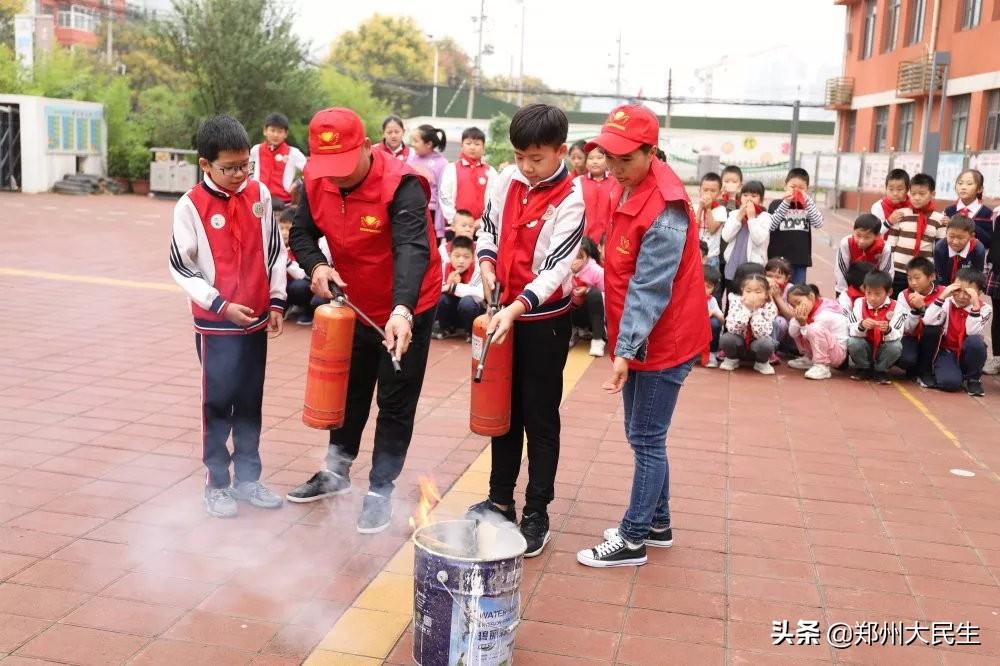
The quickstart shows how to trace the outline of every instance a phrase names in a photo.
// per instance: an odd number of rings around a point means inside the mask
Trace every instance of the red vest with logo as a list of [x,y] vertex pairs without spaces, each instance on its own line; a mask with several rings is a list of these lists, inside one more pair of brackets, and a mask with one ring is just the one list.
[[[266,324],[270,303],[270,282],[266,267],[263,243],[262,219],[264,214],[259,183],[249,179],[241,192],[228,196],[210,189],[203,181],[187,193],[197,211],[210,247],[215,269],[214,286],[225,301],[248,306],[261,321],[247,328],[233,329],[233,333],[253,332]],[[223,315],[203,309],[192,302],[192,312],[196,320],[227,321]]]
[[[572,191],[573,180],[566,172],[560,179],[544,183],[534,188],[516,179],[511,179],[503,209],[496,267],[497,279],[502,286],[501,305],[510,305],[536,277],[533,267],[534,255],[540,234],[546,222],[554,216],[556,209]],[[542,306],[568,298],[560,286]],[[552,317],[561,314],[560,310],[552,313]]]
[[284,142],[272,150],[266,141],[258,146],[258,166],[259,180],[267,187],[273,198],[287,203],[291,201],[291,197],[284,187],[284,176],[290,152],[290,146]]
[[[411,175],[419,179],[429,200],[429,187],[427,181],[412,170],[409,166],[378,151],[372,151],[372,166],[365,180],[344,198],[337,185],[327,178],[305,179],[310,210],[316,225],[327,239],[336,270],[347,284],[345,291],[351,301],[381,327],[386,323],[393,307],[393,260],[391,222],[389,208],[404,176]],[[425,312],[435,306],[440,295],[442,279],[440,262],[433,252],[437,245],[432,221],[428,215],[428,244],[432,251],[427,270],[421,279],[421,288],[414,314]]]
[[456,185],[455,206],[456,210],[463,209],[468,210],[475,219],[480,219],[485,209],[485,198],[488,181],[489,166],[484,162],[464,164],[464,158],[460,158],[454,164],[456,172]]
[[610,193],[613,180],[608,176],[601,180],[595,180],[588,175],[580,176],[585,207],[585,214],[586,224],[584,234],[598,245],[600,245],[607,233],[607,229],[613,208]]
[[[609,344],[614,350],[623,314],[628,284],[636,270],[636,262],[644,235],[669,202],[683,202],[688,212],[689,221],[684,248],[674,281],[669,304],[649,335],[645,362],[630,361],[629,369],[651,371],[673,367],[696,358],[711,341],[711,330],[705,314],[705,299],[703,269],[700,252],[699,232],[685,188],[671,168],[659,160],[654,160],[648,175],[632,192],[628,200],[612,213],[605,251],[605,300]],[[609,194],[613,202],[619,201],[623,192],[621,185],[615,182]]]

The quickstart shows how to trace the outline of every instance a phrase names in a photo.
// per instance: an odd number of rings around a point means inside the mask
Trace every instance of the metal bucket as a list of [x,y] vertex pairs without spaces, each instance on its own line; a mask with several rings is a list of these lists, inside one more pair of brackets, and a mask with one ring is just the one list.
[[419,529],[412,535],[415,546],[414,627],[413,659],[419,666],[505,666],[512,664],[514,635],[519,619],[520,597],[519,593],[526,542],[515,526],[468,520],[454,520],[435,523]]

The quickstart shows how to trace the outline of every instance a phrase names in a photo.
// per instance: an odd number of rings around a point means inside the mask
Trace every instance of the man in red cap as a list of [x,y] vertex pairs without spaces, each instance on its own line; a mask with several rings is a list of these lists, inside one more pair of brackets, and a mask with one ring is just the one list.
[[[342,288],[352,302],[384,330],[385,336],[359,321],[355,329],[344,426],[331,432],[326,468],[286,495],[289,502],[310,502],[350,491],[349,469],[357,454],[376,386],[378,408],[370,484],[357,525],[359,533],[379,533],[389,526],[392,512],[390,496],[403,465],[413,429],[415,411],[424,376],[434,318],[442,281],[440,264],[432,254],[435,243],[434,227],[427,213],[428,183],[407,165],[372,147],[359,116],[347,108],[330,108],[316,113],[309,125],[310,156],[304,171],[305,191],[288,242],[300,264],[311,279],[312,292],[323,298],[331,299],[330,282]],[[325,236],[336,269],[327,262],[317,242]],[[395,374],[391,358],[401,360],[402,373]]]
[[607,315],[608,341],[614,354],[612,376],[602,387],[610,393],[623,392],[626,435],[636,458],[630,504],[619,527],[604,531],[604,543],[577,553],[579,563],[595,567],[638,565],[646,563],[646,546],[669,547],[672,543],[669,507],[669,471],[666,449],[666,435],[680,389],[695,360],[710,341],[711,333],[706,312],[698,229],[685,188],[672,169],[656,157],[659,135],[659,121],[651,111],[639,105],[624,105],[611,111],[599,136],[587,145],[587,151],[598,145],[607,153],[608,168],[616,181],[610,195],[615,205],[605,247],[605,300]]

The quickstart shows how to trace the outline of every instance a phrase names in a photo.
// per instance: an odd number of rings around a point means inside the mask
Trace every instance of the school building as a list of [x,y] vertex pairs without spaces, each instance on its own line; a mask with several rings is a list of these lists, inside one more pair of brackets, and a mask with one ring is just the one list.
[[[930,132],[941,130],[941,151],[966,152],[1000,150],[1000,30],[1000,0],[833,0],[847,7],[843,75],[826,81],[826,107],[838,111],[838,148],[844,152],[914,152],[923,150],[921,128],[930,103]],[[936,76],[932,76],[934,52],[950,55],[950,64],[946,67],[938,62]],[[943,92],[939,81],[946,76]],[[932,78],[938,82],[930,91]]]

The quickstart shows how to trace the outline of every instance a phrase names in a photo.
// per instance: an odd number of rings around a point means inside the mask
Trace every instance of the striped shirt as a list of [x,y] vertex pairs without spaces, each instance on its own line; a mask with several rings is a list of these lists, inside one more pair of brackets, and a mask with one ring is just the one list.
[[916,256],[921,256],[932,259],[935,241],[946,237],[947,220],[941,213],[936,211],[927,216],[927,222],[922,239],[918,242],[916,237],[917,231],[918,214],[911,209],[901,209],[904,215],[900,222],[889,230],[887,241],[892,249],[892,261],[895,272],[905,274],[908,262]]

